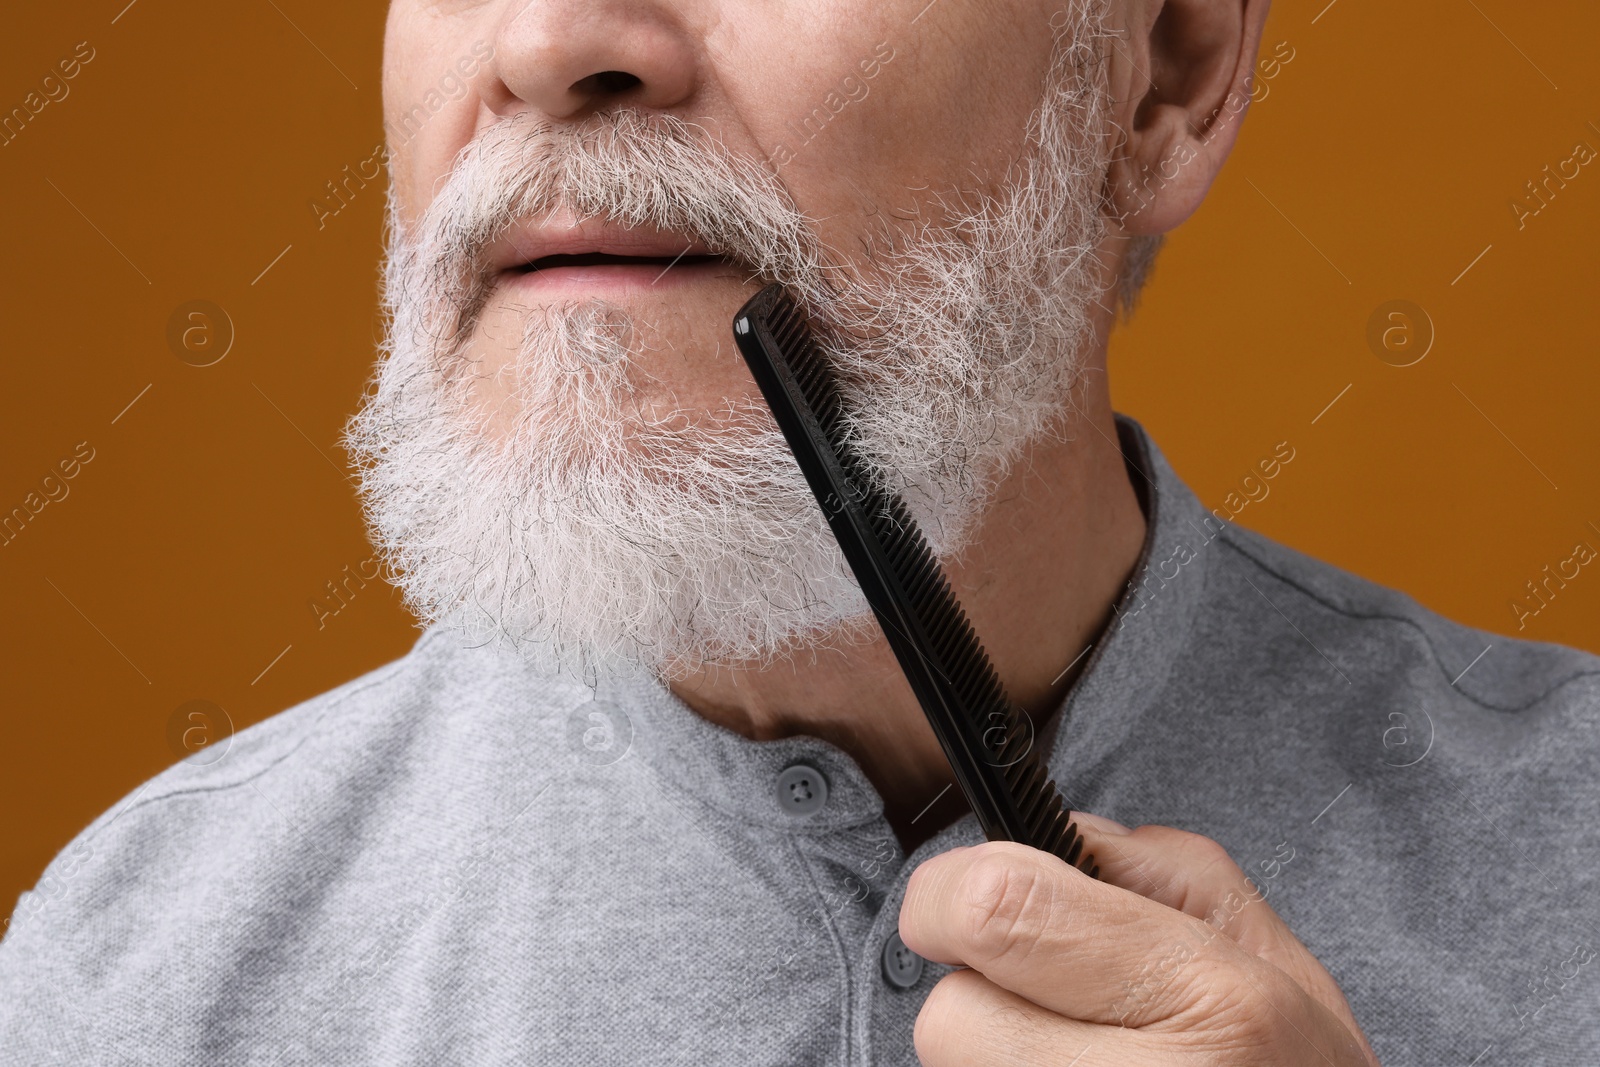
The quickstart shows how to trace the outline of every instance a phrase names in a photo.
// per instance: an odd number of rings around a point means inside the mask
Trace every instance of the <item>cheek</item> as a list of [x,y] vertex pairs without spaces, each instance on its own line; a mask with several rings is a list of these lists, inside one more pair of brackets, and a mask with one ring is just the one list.
[[[815,218],[828,219],[820,234],[834,248],[859,248],[864,215],[872,226],[898,225],[905,229],[940,218],[940,202],[953,188],[994,192],[1023,147],[1026,124],[1039,103],[1053,43],[1047,13],[1019,0],[1015,17],[996,18],[990,5],[875,2],[828,25],[832,35],[819,42],[815,26],[807,34],[816,47],[796,51],[770,79],[749,85],[770,100],[762,139],[769,151],[776,141],[794,153],[780,171],[800,206]],[[831,112],[825,103],[830,91],[848,103]]]
[[391,157],[395,196],[404,222],[413,223],[425,209],[440,178],[447,174],[456,154],[473,137],[480,103],[476,92],[483,74],[470,79],[461,78],[457,63],[470,56],[473,42],[481,37],[469,22],[426,13],[415,3],[397,2],[391,7],[384,41],[383,64],[383,102],[385,134]]

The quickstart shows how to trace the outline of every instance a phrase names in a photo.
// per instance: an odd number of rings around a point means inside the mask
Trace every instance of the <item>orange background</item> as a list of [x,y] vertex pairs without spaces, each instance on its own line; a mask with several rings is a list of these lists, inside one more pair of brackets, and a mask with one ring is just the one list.
[[[369,159],[380,138],[381,2],[270,0],[233,5],[97,0],[12,10],[0,48],[0,111],[8,113],[85,40],[95,56],[0,154],[0,218],[7,263],[0,304],[9,356],[0,372],[0,514],[22,504],[82,441],[94,454],[0,554],[4,666],[0,912],[91,819],[181,755],[182,706],[211,700],[239,729],[406,652],[416,633],[387,585],[349,582],[343,605],[327,591],[372,556],[336,442],[373,359],[382,187],[375,181],[321,227],[310,204],[344,169]],[[1234,158],[1199,215],[1168,241],[1137,319],[1112,341],[1116,405],[1142,419],[1202,499],[1216,507],[1284,439],[1297,454],[1237,521],[1416,597],[1444,614],[1503,633],[1518,632],[1510,601],[1582,540],[1600,548],[1597,314],[1600,163],[1585,166],[1520,228],[1510,202],[1582,142],[1600,149],[1600,96],[1592,53],[1600,11],[1576,0],[1540,4],[1537,15],[1510,0],[1400,4],[1279,2],[1262,52],[1294,55],[1259,87]],[[1600,579],[1584,569],[1520,634],[1600,650]],[[206,368],[180,361],[167,341],[173,309],[196,299],[223,307],[236,335],[226,357]],[[1400,298],[1423,308],[1436,336],[1420,363],[1393,367],[1368,344],[1368,320],[1382,303]]]

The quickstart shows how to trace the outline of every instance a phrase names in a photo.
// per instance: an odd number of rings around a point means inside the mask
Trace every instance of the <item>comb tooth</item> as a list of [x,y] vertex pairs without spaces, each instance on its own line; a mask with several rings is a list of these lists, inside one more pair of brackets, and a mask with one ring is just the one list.
[[1041,838],[1043,850],[1050,852],[1065,861],[1068,850],[1065,846],[1066,838],[1066,824],[1058,813],[1050,822],[1043,832]]
[[[1021,736],[1009,722],[998,723],[1000,738],[994,749],[994,759],[997,764],[1003,766],[1013,766],[1022,761],[1018,757],[1026,754],[1026,749],[1022,748]],[[1020,807],[1028,807],[1028,798],[1038,790],[1037,782],[1026,788],[1014,791]]]
[[1037,828],[1043,820],[1039,817],[1048,814],[1048,795],[1039,786],[1036,767],[1031,767],[1026,784],[1019,794],[1019,801],[1023,806],[1023,816],[1025,824],[1032,828]]
[[1050,809],[1047,805],[1030,826],[1030,832],[1034,833],[1035,840],[1050,841],[1050,846],[1044,850],[1061,855],[1058,850],[1066,837],[1062,831],[1061,808]]
[[[934,632],[941,634],[958,627],[960,620],[959,607],[952,610],[941,610],[936,628],[929,628]],[[939,594],[946,592],[939,587],[943,584],[936,578],[932,578],[929,582],[922,599],[923,603],[931,605],[946,599]],[[941,603],[941,608],[947,607]]]
[[906,539],[911,548],[918,552],[931,555],[931,551],[914,520],[902,503],[897,500],[895,505],[885,516],[886,524],[900,536]]
[[1032,760],[1021,760],[1007,768],[1015,773],[1010,775],[1011,783],[1018,793],[1034,792],[1035,776],[1035,771],[1037,771]]
[[785,308],[782,321],[782,327],[786,333],[793,337],[807,332],[807,325],[802,317],[796,313],[796,309],[791,305]]
[[1054,816],[1042,835],[1042,840],[1046,843],[1040,847],[1066,861],[1066,855],[1069,849],[1070,841],[1067,835],[1067,827],[1064,819],[1059,813]]
[[1085,840],[1073,822],[1067,822],[1066,833],[1070,840],[1070,848],[1056,853],[1091,878],[1097,877],[1100,869],[1093,853],[1084,852]]
[[1069,825],[1064,827],[1063,831],[1055,850],[1055,854],[1072,866],[1077,866],[1082,853],[1083,839],[1072,830]]
[[819,379],[825,374],[825,369],[819,366],[816,361],[798,362],[792,366],[796,382],[815,407],[818,401],[825,402],[825,398],[818,395],[821,391],[819,387]]
[[1020,792],[1020,781],[1027,776],[1027,768],[1031,761],[1024,759],[1007,765],[1002,770],[1002,774],[1008,787],[1015,792]]
[[[1028,757],[1023,760],[1039,767],[1042,754],[1033,749],[1034,735],[1033,731],[1026,723],[1018,722],[1015,735],[1011,743],[1021,753]],[[1056,793],[1053,782],[1047,779],[1038,788],[1046,797],[1055,797]],[[1041,769],[1039,773],[1042,778],[1045,772]]]
[[809,346],[805,346],[806,358],[802,361],[796,361],[793,365],[797,380],[801,382],[808,392],[815,392],[819,380],[826,370],[821,361],[809,350]]
[[772,320],[770,327],[775,340],[783,347],[786,357],[792,362],[807,361],[811,359],[809,332],[803,319],[787,310],[783,315]]
[[781,339],[788,350],[794,353],[792,365],[798,370],[815,364],[815,357],[809,340],[801,326],[797,322],[786,325]]
[[775,332],[774,339],[781,349],[785,352],[790,371],[798,378],[811,360],[806,345],[800,343],[795,330],[786,327]]
[[873,523],[878,536],[886,542],[893,542],[898,551],[903,552],[915,539],[910,536],[905,524],[895,512],[893,504],[886,502],[874,517]]
[[970,627],[963,625],[964,620],[957,618],[952,620],[944,632],[942,654],[951,661],[959,663],[963,671],[969,663],[974,670],[981,670],[981,664],[973,650],[973,640]]
[[963,638],[969,638],[971,633],[961,609],[957,608],[954,612],[947,617],[945,624],[941,627],[938,641],[942,655],[948,657],[953,649],[963,642]]
[[897,571],[905,574],[907,578],[920,577],[928,568],[927,553],[917,551],[921,548],[916,539],[901,534],[896,544],[891,548],[891,560]]
[[787,349],[787,342],[794,331],[794,317],[788,307],[780,307],[769,320],[769,328],[775,339]]
[[972,657],[976,672],[972,680],[973,698],[993,706],[1015,722],[1015,714],[1012,710],[997,677],[994,673],[986,655],[979,644],[978,654]]
[[966,697],[975,704],[981,706],[984,712],[1001,712],[1009,722],[1014,719],[1014,714],[1005,698],[986,657],[972,656],[970,660],[972,672],[966,672]]
[[[978,637],[971,626],[970,622],[966,621],[966,613],[958,607],[950,619],[950,624],[946,631],[946,639],[950,644],[950,651],[954,654],[956,649],[973,649],[978,643]],[[988,661],[989,657],[966,652],[976,662]],[[941,584],[942,598],[949,598],[949,587]],[[980,645],[978,651],[982,651]]]
[[[1082,851],[1083,843],[1083,838],[1073,833],[1072,838],[1072,842],[1067,852],[1062,858],[1070,865],[1076,865],[1078,858]],[[1072,828],[1069,825],[1069,834]]]
[[980,702],[974,700],[970,683],[972,665],[970,661],[956,659],[950,656],[936,654],[935,661],[939,664],[949,683],[967,709],[967,714],[973,723],[986,724],[991,721],[987,715],[988,709]]
[[[818,396],[817,401],[813,406],[813,411],[819,422],[829,427],[830,439],[841,439],[845,436],[843,432],[844,427],[838,425],[842,422],[842,407],[837,392],[828,388]],[[822,371],[823,381],[826,382],[826,371]]]
[[[981,663],[973,658],[954,665],[950,681],[970,699],[976,696],[974,682],[981,668]],[[993,709],[986,705],[990,702],[973,702],[980,714],[986,715]]]
[[1046,808],[1041,817],[1041,825],[1061,826],[1064,833],[1067,823],[1067,817],[1059,802],[1059,795],[1054,791],[1052,786],[1047,794],[1049,801]]
[[931,614],[939,609],[933,607],[938,601],[935,575],[925,573],[920,576],[912,594],[919,607],[926,614]]
[[937,584],[937,579],[943,577],[942,569],[937,560],[925,547],[919,544],[916,551],[910,553],[906,562],[907,570],[916,576],[920,584],[927,592],[932,592]]
[[974,674],[979,668],[971,657],[963,655],[947,646],[937,647],[935,654],[938,662],[944,665],[945,672],[953,688],[957,689],[976,715],[982,715],[990,710],[975,701]]
[[[940,601],[939,586],[942,573],[936,565],[924,560],[918,560],[907,567],[908,575],[912,588],[908,588],[908,594],[914,597],[919,608],[924,610],[926,614],[944,616],[949,609]],[[937,620],[930,617],[927,621],[931,624]]]
[[938,598],[947,602],[949,606],[950,629],[955,630],[970,630],[964,610],[955,600],[947,583],[942,577],[936,582],[934,592]]
[[1031,782],[1030,788],[1047,802],[1053,797],[1053,792],[1048,785],[1040,783],[1041,775],[1029,749],[1030,733],[1022,723],[1013,718],[1010,731],[1007,736],[1005,754],[1008,762],[1029,764],[1031,771]]
[[[905,530],[893,521],[892,514],[885,503],[881,502],[871,518],[875,534],[884,545],[886,551],[891,551],[902,544],[905,537]],[[877,478],[872,481],[877,485]]]
[[802,367],[809,375],[821,370],[826,372],[828,365],[822,354],[815,344],[812,336],[804,327],[802,323],[797,323],[791,332],[792,342],[796,348],[802,352],[802,357],[797,363],[797,369]]
[[937,559],[921,539],[917,538],[911,542],[912,546],[908,562],[913,564],[918,572],[925,577],[937,574],[942,577],[942,568]]
[[1046,779],[1041,789],[1045,796],[1049,797],[1049,805],[1053,818],[1066,821],[1068,814],[1061,803],[1061,797],[1052,779]]
[[936,572],[936,565],[930,563],[927,559],[913,555],[897,568],[898,572],[904,575],[904,582],[908,595],[914,598],[920,606],[930,602],[929,594],[933,591]]
[[1033,733],[1019,708],[1012,706],[1009,721],[1011,733],[1008,739],[1013,747],[1021,753],[1014,766],[1022,768],[1016,777],[1027,779],[1029,789],[1036,791],[1048,798],[1053,799],[1057,796],[1052,782],[1047,779],[1048,769],[1043,766],[1038,752],[1031,748]]
[[[1017,762],[1016,766],[1023,768],[1019,777],[1025,780],[1027,789],[1038,793],[1047,798],[1053,797],[1053,791],[1048,789],[1048,783],[1045,778],[1045,773],[1035,756],[1031,754]],[[1018,722],[1016,737],[1019,741],[1026,737],[1026,732]]]
[[893,536],[902,546],[902,552],[908,565],[921,561],[932,556],[925,540],[907,517],[893,516],[885,524],[885,531]]

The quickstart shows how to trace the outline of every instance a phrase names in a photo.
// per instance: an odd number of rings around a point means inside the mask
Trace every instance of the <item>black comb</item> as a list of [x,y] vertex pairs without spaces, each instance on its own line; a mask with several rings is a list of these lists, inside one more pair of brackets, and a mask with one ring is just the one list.
[[1054,784],[1041,769],[1028,719],[1008,698],[982,646],[950,588],[941,567],[899,496],[878,484],[850,446],[836,379],[814,342],[804,314],[781,286],[773,283],[747,302],[734,317],[733,332],[738,346],[790,446],[947,757],[960,786],[988,839],[1020,842],[1051,853],[1093,878],[1099,873]]

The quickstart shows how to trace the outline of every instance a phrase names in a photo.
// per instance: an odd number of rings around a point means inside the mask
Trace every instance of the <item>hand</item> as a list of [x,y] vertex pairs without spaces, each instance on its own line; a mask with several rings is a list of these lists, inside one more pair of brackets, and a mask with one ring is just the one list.
[[995,842],[951,850],[922,863],[912,874],[900,912],[899,931],[906,945],[929,960],[966,967],[949,974],[932,989],[916,1022],[913,1042],[924,1067],[1011,1065],[1182,1067],[1379,1067],[1333,978],[1291,932],[1221,846],[1202,836],[1155,825],[1131,831],[1107,819],[1073,814],[1100,866],[1100,880],[1091,879],[1052,855],[1015,843]]

